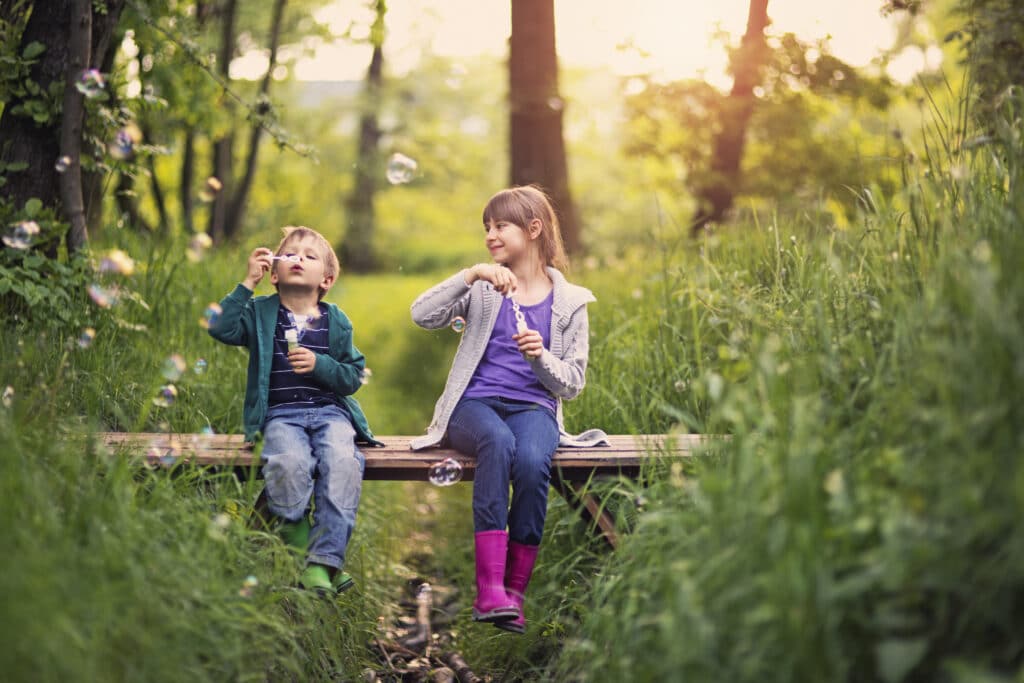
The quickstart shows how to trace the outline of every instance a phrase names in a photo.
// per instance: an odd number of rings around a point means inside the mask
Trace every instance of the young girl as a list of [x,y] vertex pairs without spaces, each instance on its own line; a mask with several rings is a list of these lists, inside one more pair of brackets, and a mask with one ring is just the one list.
[[414,451],[444,442],[477,460],[473,494],[477,596],[473,606],[473,618],[518,633],[525,632],[524,593],[532,573],[545,522],[552,455],[558,446],[592,446],[604,441],[605,433],[594,429],[575,437],[564,433],[561,400],[575,398],[584,387],[589,345],[586,304],[596,300],[589,290],[568,283],[559,270],[565,260],[557,219],[547,196],[532,185],[500,191],[490,199],[483,211],[485,242],[495,263],[479,263],[450,277],[421,295],[411,306],[413,322],[427,329],[443,328],[460,317],[466,326],[444,389],[427,434],[412,441]]

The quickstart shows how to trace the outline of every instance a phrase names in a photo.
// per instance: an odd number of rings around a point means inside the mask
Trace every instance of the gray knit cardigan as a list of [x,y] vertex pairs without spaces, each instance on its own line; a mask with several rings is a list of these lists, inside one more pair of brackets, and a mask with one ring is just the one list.
[[[425,435],[412,439],[410,449],[417,450],[438,445],[444,437],[452,412],[466,389],[485,350],[494,327],[503,297],[488,281],[478,280],[467,287],[463,270],[423,293],[411,304],[412,321],[426,329],[438,329],[448,326],[454,317],[461,316],[467,321],[443,392],[436,404],[433,419]],[[557,269],[546,268],[554,286],[549,346],[539,357],[527,359],[540,382],[556,399],[557,407],[556,416],[560,434],[559,446],[588,447],[607,443],[606,435],[601,429],[590,429],[576,436],[565,433],[561,401],[575,398],[583,390],[589,350],[589,331],[586,304],[597,300],[588,289],[569,283]]]

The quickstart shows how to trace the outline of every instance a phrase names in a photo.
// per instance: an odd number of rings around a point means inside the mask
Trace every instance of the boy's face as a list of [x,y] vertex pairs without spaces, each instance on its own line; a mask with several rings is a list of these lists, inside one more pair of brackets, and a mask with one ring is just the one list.
[[307,236],[289,240],[283,245],[280,252],[281,256],[292,255],[300,257],[298,261],[276,260],[270,276],[271,283],[277,287],[317,288],[325,293],[335,282],[335,276],[326,274],[326,262],[319,243],[313,238]]

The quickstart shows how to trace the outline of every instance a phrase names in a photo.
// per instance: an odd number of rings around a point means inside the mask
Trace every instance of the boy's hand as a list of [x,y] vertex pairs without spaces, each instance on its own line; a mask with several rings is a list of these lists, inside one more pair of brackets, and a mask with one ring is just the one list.
[[517,279],[514,273],[509,269],[501,265],[480,263],[469,268],[466,277],[467,285],[470,285],[477,280],[481,279],[489,282],[494,286],[495,290],[503,295],[507,295],[515,290],[517,285]]
[[525,332],[514,334],[511,338],[517,343],[519,350],[524,356],[532,358],[539,358],[544,350],[543,343],[543,338],[539,332],[528,328]]
[[298,347],[288,352],[287,358],[296,374],[308,374],[312,372],[316,363],[316,354],[308,348],[302,347]]
[[251,290],[255,290],[255,288],[263,278],[265,273],[271,270],[273,263],[273,252],[269,249],[264,247],[260,247],[253,250],[248,259],[246,275],[242,282],[245,287]]

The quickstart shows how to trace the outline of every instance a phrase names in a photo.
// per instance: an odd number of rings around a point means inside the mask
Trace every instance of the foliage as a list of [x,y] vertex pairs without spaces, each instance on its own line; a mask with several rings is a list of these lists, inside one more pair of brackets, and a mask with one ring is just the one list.
[[[896,94],[896,87],[884,77],[873,77],[830,54],[826,41],[807,43],[788,33],[769,39],[770,51],[747,134],[747,145],[738,195],[785,206],[824,196],[833,200],[841,221],[853,215],[856,201],[844,188],[849,185],[878,183],[890,192],[898,176],[888,152],[888,133],[884,112]],[[665,168],[657,189],[665,191],[681,182],[695,195],[715,179],[709,175],[715,137],[724,120],[721,113],[728,104],[727,95],[702,79],[660,84],[640,75],[627,83],[634,94],[627,98],[628,137],[625,154],[660,160]]]
[[1000,105],[996,100],[1009,86],[1024,87],[1024,7],[1011,0],[959,0],[956,9],[963,21],[959,28],[946,35],[946,41],[959,41],[964,51],[964,61],[970,70],[981,103],[976,112],[986,120],[998,121]]

